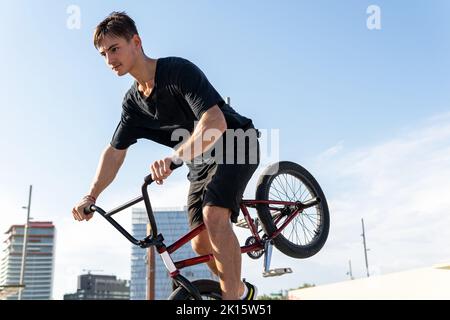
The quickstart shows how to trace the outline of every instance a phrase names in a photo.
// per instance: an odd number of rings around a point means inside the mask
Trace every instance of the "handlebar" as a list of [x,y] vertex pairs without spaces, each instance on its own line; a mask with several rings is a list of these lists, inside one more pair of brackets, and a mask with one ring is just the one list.
[[[157,228],[156,223],[151,206],[150,200],[148,194],[147,188],[150,184],[154,182],[153,178],[151,173],[144,178],[144,182],[141,189],[142,191],[142,196],[134,199],[119,207],[107,213],[102,209],[93,204],[83,209],[84,214],[90,214],[94,212],[98,212],[106,219],[134,244],[141,245],[142,243],[134,238],[113,219],[110,216],[129,207],[143,200],[144,200],[145,205],[150,223],[151,227],[151,233],[149,237],[151,239],[156,239],[157,235]],[[182,161],[177,162],[179,163],[172,162],[170,166],[170,170],[175,170],[183,165]]]
[[[92,213],[95,212],[98,207],[97,207],[94,205],[90,205],[89,207],[85,207],[83,210],[84,214],[87,215]],[[153,178],[151,173],[144,178],[144,183],[143,188],[144,186],[146,187],[150,185],[150,184],[154,182]],[[182,166],[183,164],[183,162],[181,161],[177,164],[174,162],[171,163],[170,168],[172,171]]]
[[[182,166],[183,164],[183,163],[180,159],[180,161],[177,165],[175,162],[171,162],[171,164],[169,168],[173,171],[174,170]],[[154,181],[152,177],[152,174],[148,174],[144,179],[145,183],[147,183],[147,186],[151,184]]]
[[85,207],[83,210],[83,213],[86,215],[90,214],[96,211],[96,209],[95,205],[90,205],[89,207]]

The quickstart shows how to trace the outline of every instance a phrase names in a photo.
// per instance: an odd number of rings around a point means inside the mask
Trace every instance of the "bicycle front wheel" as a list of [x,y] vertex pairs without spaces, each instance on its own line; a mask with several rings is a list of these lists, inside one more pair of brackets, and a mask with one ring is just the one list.
[[[203,300],[222,300],[221,290],[219,282],[211,280],[201,279],[203,280],[198,280],[191,282],[199,291],[201,295]],[[175,289],[169,297],[168,300],[195,300],[191,295],[186,289],[182,287],[177,287],[179,288]]]
[[[287,161],[283,161],[271,165],[263,172],[258,181],[256,195],[256,200],[264,200],[285,201],[294,202],[299,201],[303,203],[315,198],[319,198],[320,202],[314,206],[305,209],[292,219],[279,235],[273,239],[275,247],[286,255],[296,258],[307,258],[312,256],[318,252],[324,245],[328,236],[329,228],[329,213],[326,199],[319,185],[312,175],[303,167],[295,163]],[[288,208],[283,205],[265,204],[259,204],[257,207],[257,212],[267,235],[272,236],[293,212]]]

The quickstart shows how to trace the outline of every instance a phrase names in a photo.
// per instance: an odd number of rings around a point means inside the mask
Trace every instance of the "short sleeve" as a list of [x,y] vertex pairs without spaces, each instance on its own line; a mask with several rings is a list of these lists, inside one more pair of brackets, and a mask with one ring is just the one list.
[[137,142],[137,138],[134,130],[132,126],[124,120],[124,116],[122,114],[122,118],[117,126],[110,143],[111,146],[116,149],[122,150],[126,149],[133,144]]
[[220,106],[224,103],[223,99],[211,84],[203,72],[194,64],[186,60],[186,61],[180,69],[180,73],[178,77],[178,86],[181,93],[191,108],[196,118],[200,119],[204,112],[205,112],[216,104]]

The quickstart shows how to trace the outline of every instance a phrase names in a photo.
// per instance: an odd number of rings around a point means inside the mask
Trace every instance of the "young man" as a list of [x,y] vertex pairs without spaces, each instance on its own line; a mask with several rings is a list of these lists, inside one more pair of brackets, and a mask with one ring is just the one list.
[[[175,149],[174,154],[152,163],[150,169],[154,180],[160,185],[171,173],[170,164],[180,159],[188,164],[190,187],[188,201],[189,222],[192,229],[204,221],[207,229],[192,240],[193,249],[200,255],[212,253],[215,258],[207,264],[213,272],[219,276],[223,299],[239,299],[250,300],[256,298],[256,288],[247,282],[241,280],[241,258],[240,247],[230,221],[235,222],[239,213],[239,205],[246,186],[259,163],[259,149],[256,137],[256,132],[251,119],[242,116],[225,103],[200,69],[188,60],[175,57],[152,59],[145,55],[134,21],[123,12],[113,12],[96,27],[94,35],[94,44],[110,68],[119,76],[129,73],[136,80],[124,97],[122,116],[110,143],[103,152],[89,192],[73,209],[72,214],[77,221],[90,220],[93,214],[85,215],[83,209],[94,203],[100,194],[114,179],[125,158],[128,147],[143,137]],[[227,135],[232,128],[237,132],[252,133],[249,140],[243,144],[235,143],[241,138]],[[187,132],[191,135],[179,143],[180,132]]]

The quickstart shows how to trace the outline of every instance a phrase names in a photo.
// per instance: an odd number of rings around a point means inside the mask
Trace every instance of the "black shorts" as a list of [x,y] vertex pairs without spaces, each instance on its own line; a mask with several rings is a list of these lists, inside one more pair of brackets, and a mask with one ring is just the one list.
[[[188,197],[188,210],[189,222],[191,229],[194,228],[203,222],[203,207],[207,205],[227,208],[231,210],[231,221],[235,223],[238,217],[240,209],[240,204],[246,187],[253,174],[256,170],[260,162],[259,149],[259,143],[256,138],[253,142],[246,140],[245,145],[245,150],[243,150],[244,146],[238,147],[234,146],[234,156],[232,159],[226,159],[226,152],[215,152],[215,150],[211,150],[212,158],[199,164],[194,163],[189,165],[190,171],[187,178],[191,181]],[[238,160],[238,148],[245,156],[245,160]],[[225,145],[226,141],[225,134],[219,141]]]

